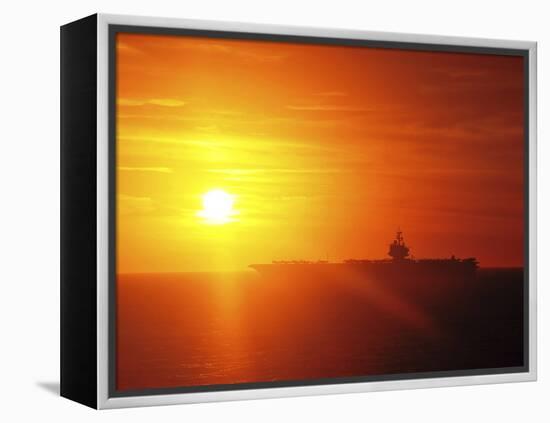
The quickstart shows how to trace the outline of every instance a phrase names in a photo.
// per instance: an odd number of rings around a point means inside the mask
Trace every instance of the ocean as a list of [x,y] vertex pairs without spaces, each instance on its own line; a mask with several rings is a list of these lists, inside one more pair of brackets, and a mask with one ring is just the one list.
[[475,280],[448,286],[445,281],[426,281],[410,283],[405,279],[400,284],[385,284],[380,281],[277,280],[266,278],[253,271],[219,273],[125,274],[117,276],[116,329],[116,386],[119,391],[260,382],[283,382],[428,372],[439,372],[523,366],[523,269],[480,269]]

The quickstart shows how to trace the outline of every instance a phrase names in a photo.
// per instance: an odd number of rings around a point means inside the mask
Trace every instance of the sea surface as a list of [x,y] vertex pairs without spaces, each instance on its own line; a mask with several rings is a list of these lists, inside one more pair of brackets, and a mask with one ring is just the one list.
[[425,372],[514,367],[523,365],[523,269],[480,269],[475,280],[449,284],[442,280],[416,281],[410,284],[405,278],[400,284],[385,284],[381,281],[353,280],[340,281],[300,280],[265,278],[255,272],[147,274],[118,275],[116,326],[116,384],[118,390],[131,390],[258,382],[281,382]]

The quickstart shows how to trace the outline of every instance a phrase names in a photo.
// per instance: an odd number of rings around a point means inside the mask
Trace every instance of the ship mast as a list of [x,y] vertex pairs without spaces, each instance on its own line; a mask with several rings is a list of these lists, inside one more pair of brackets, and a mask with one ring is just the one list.
[[388,254],[394,261],[398,261],[405,260],[409,255],[409,247],[406,246],[403,236],[402,231],[398,229],[395,240],[389,245],[389,250]]

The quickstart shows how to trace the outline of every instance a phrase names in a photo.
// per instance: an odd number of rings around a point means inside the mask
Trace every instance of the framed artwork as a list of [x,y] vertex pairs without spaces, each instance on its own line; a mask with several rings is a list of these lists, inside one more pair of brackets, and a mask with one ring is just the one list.
[[536,43],[108,15],[98,14],[61,27],[61,395],[95,408],[104,408],[536,380],[536,290],[535,259]]

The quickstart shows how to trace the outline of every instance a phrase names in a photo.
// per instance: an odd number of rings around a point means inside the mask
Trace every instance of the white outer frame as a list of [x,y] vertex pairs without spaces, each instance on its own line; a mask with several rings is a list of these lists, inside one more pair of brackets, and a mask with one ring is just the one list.
[[[410,389],[513,382],[537,380],[536,277],[536,218],[537,214],[536,189],[536,124],[536,59],[537,43],[535,42],[380,32],[257,24],[119,15],[98,14],[97,25],[97,242],[97,403],[98,409],[238,400],[349,393],[404,389]],[[502,374],[446,377],[389,381],[347,383],[341,384],[251,389],[211,392],[165,394],[122,397],[108,397],[109,380],[108,367],[109,354],[108,335],[109,327],[108,310],[109,281],[108,268],[108,139],[108,28],[110,24],[241,32],[386,41],[496,48],[521,49],[529,51],[529,221],[529,372]]]

